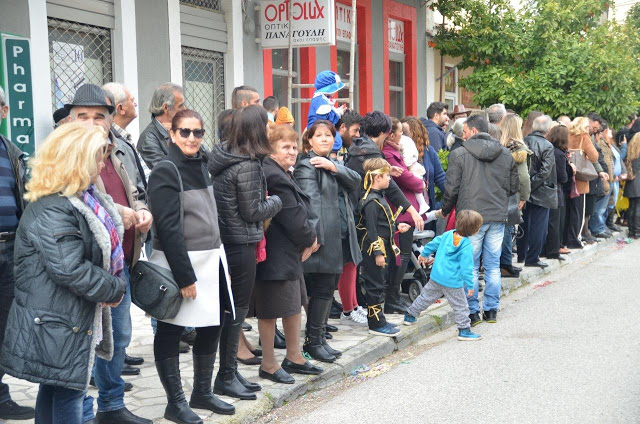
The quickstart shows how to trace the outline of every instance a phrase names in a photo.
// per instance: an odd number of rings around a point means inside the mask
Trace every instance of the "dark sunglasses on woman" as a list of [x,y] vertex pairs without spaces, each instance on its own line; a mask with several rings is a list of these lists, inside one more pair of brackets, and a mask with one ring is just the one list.
[[182,138],[189,138],[192,132],[194,136],[194,138],[200,139],[204,137],[205,131],[204,129],[194,129],[194,130],[186,128],[177,128],[177,130]]

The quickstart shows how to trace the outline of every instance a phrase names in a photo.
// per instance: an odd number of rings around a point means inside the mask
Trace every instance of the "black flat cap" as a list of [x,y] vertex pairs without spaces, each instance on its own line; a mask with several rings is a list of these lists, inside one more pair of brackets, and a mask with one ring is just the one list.
[[56,110],[53,114],[53,119],[56,124],[62,120],[69,116],[69,111],[63,107]]
[[69,104],[65,104],[64,108],[69,111],[74,107],[78,106],[89,107],[105,107],[111,115],[115,109],[115,108],[106,102],[105,94],[102,88],[93,84],[85,84],[78,88],[72,102]]

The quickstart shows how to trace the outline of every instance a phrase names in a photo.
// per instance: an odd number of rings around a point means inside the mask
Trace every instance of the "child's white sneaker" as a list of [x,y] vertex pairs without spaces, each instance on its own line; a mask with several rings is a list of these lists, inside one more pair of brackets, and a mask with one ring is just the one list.
[[341,313],[340,319],[340,323],[344,325],[355,326],[367,326],[369,321],[360,314],[355,311],[353,311],[348,315],[343,314],[345,313]]

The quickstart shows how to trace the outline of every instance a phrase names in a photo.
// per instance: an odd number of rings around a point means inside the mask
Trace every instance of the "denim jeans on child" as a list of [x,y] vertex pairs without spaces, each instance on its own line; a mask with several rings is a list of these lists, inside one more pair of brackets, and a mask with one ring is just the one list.
[[606,194],[608,195],[601,196],[597,198],[594,211],[590,217],[589,222],[589,229],[593,235],[597,235],[603,233],[607,229],[606,224],[606,215],[608,210],[608,206],[610,194]]
[[[130,313],[131,299],[129,280],[129,269],[125,265],[123,276],[127,282],[127,290],[121,303],[115,308],[111,308],[112,325],[113,329],[114,354],[110,362],[96,356],[93,373],[98,392],[98,411],[103,412],[115,411],[124,408],[124,390],[125,382],[121,376],[124,363],[125,351],[130,342],[132,334],[132,325]],[[84,403],[84,421],[93,419],[93,400],[92,396],[87,396]]]
[[488,223],[482,225],[477,234],[469,237],[473,246],[474,264],[474,293],[472,297],[468,298],[469,309],[471,314],[481,311],[478,300],[478,278],[481,256],[484,269],[484,279],[485,283],[483,311],[498,310],[500,299],[501,282],[500,263],[500,259],[504,234],[504,223]]
[[83,417],[83,400],[87,391],[69,389],[64,387],[40,384],[35,407],[35,422],[39,424],[81,424],[84,422]]

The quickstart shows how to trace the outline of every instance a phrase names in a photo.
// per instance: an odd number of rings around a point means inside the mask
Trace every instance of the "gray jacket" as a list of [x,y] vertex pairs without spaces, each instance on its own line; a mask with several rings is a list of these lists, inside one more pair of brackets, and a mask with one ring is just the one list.
[[152,116],[152,120],[139,137],[137,145],[138,151],[150,170],[151,168],[152,170],[156,163],[163,159],[168,154],[168,144],[171,140],[169,133],[156,118]]
[[[92,211],[79,198],[50,195],[28,205],[20,221],[15,242],[15,297],[9,315],[0,361],[0,367],[5,373],[24,380],[85,391],[89,382],[95,354],[109,361],[113,354],[113,343],[110,308],[102,308],[99,315],[97,305],[101,302],[117,303],[125,293],[126,281],[109,274],[111,247],[108,231]],[[109,195],[95,194],[115,223],[121,238],[123,233],[122,221]],[[95,347],[96,325],[102,320],[102,342]]]
[[558,205],[557,190],[557,178],[554,147],[541,133],[536,131],[524,138],[524,141],[533,153],[530,157],[529,173],[531,182],[531,193],[528,201],[536,205],[546,208],[553,209],[557,209]]
[[513,157],[507,148],[501,146],[499,142],[486,133],[479,133],[463,143],[461,148],[456,149],[450,153],[448,167],[446,174],[445,190],[442,213],[448,215],[454,207],[459,211],[467,209],[476,211],[481,214],[485,223],[507,223],[508,198],[518,192],[519,186],[518,172]]
[[361,182],[360,175],[354,170],[348,168],[337,161],[332,159],[338,169],[336,174],[316,167],[310,164],[310,159],[318,156],[313,151],[300,156],[294,170],[294,177],[302,191],[310,200],[309,221],[315,228],[317,236],[317,241],[321,246],[303,265],[304,273],[319,273],[338,274],[342,273],[343,263],[340,210],[339,205],[339,192],[340,186],[344,192],[350,252],[353,260],[357,265],[362,259],[357,237],[352,207],[349,198],[352,192],[356,191],[360,188]]
[[26,206],[26,202],[24,198],[26,178],[25,153],[23,152],[9,140],[0,134],[0,142],[4,144],[7,151],[16,181],[16,187],[15,198],[18,209],[18,217],[20,217]]

